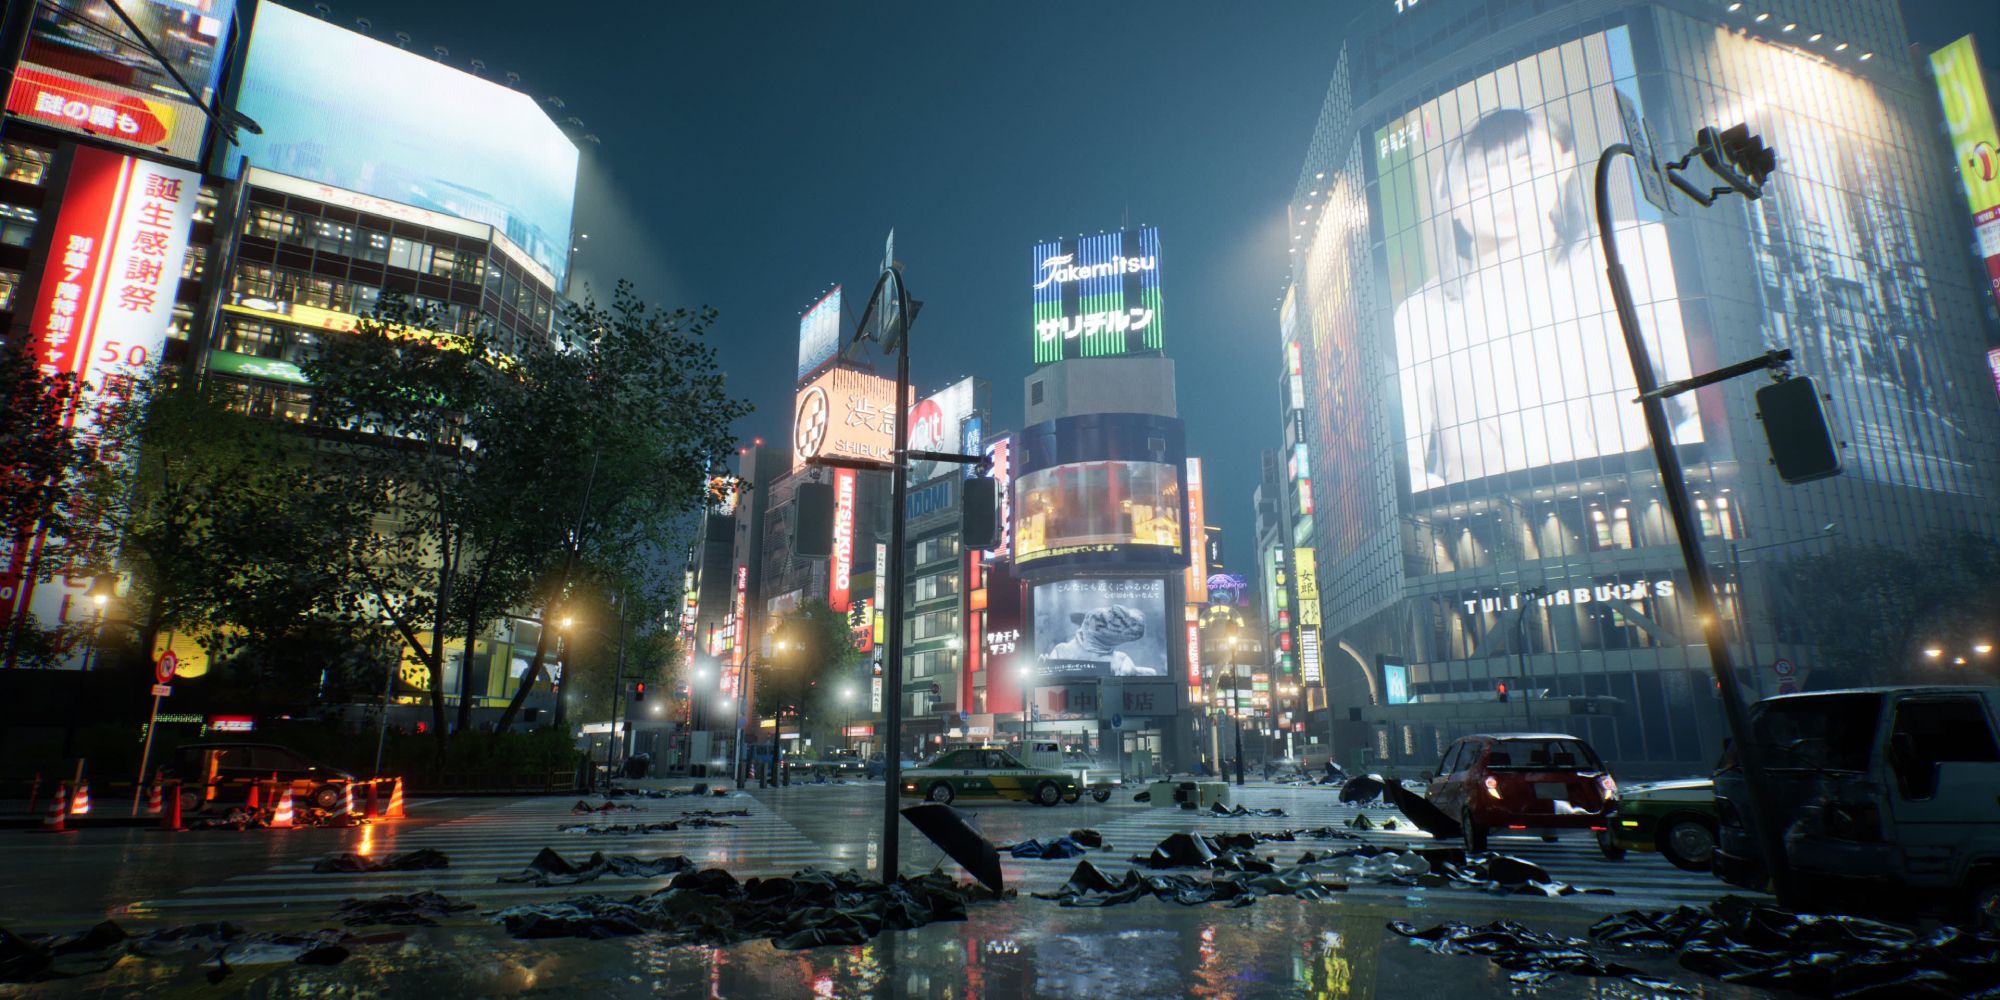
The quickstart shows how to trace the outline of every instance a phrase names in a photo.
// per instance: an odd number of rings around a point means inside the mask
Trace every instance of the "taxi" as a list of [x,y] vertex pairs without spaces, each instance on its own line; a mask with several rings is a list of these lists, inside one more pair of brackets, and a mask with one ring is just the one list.
[[1027,766],[1006,749],[988,747],[951,750],[922,766],[901,771],[901,796],[918,797],[939,803],[950,803],[959,798],[994,798],[1032,802],[1050,808],[1061,802],[1077,803],[1083,790],[1074,775],[1061,770]]

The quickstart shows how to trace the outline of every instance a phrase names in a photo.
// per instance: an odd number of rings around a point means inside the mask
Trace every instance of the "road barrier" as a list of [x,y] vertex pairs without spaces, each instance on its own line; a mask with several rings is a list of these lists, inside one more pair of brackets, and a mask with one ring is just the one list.
[[163,810],[162,789],[162,780],[156,773],[156,779],[149,787],[146,808],[147,815],[159,815]]
[[167,783],[168,799],[161,813],[160,830],[171,832],[183,831],[181,782],[176,779]]

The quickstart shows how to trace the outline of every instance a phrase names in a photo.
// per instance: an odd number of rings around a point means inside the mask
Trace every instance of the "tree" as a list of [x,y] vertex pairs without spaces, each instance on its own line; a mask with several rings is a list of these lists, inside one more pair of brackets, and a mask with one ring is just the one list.
[[[1816,645],[1819,664],[1833,673],[1839,686],[1912,681],[1924,648],[1967,649],[1975,642],[1992,642],[2000,630],[2000,542],[1977,534],[1931,535],[1913,546],[1841,545],[1824,554],[1808,555],[1779,564],[1773,575],[1780,596],[1779,635],[1782,641]],[[1828,581],[1838,581],[1837,590],[1829,592]]]
[[[534,389],[539,405],[511,437],[524,457],[521,465],[541,468],[549,483],[568,484],[575,494],[564,496],[568,534],[554,537],[527,524],[512,543],[531,562],[545,567],[544,601],[553,605],[568,591],[582,563],[631,568],[639,561],[663,562],[667,553],[682,552],[695,515],[718,500],[708,489],[709,475],[723,466],[736,442],[728,427],[752,409],[747,402],[728,396],[713,347],[704,339],[715,311],[666,310],[644,304],[626,282],[619,282],[608,309],[589,301],[562,303],[561,329],[573,331],[559,349],[532,351],[523,356],[522,377]],[[539,645],[525,678],[495,728],[504,733],[543,674],[547,642]]]
[[49,374],[42,371],[28,350],[0,350],[0,530],[13,540],[32,535],[40,525],[59,535],[69,493],[91,472],[95,455],[76,434],[69,418],[81,398],[83,386],[74,373]]
[[802,713],[800,718],[841,720],[848,711],[838,703],[838,692],[844,684],[865,691],[864,655],[855,648],[847,615],[834,610],[823,600],[813,600],[788,613],[773,631],[771,654],[763,662],[756,685],[756,704],[759,715],[776,718],[784,709]]

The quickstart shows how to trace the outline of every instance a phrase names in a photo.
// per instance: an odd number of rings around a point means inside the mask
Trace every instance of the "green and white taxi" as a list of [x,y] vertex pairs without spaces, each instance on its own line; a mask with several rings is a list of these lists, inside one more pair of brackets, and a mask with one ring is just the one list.
[[1620,787],[1618,803],[1608,829],[1600,835],[1620,849],[1642,851],[1657,850],[1668,862],[1686,871],[1709,871],[1718,841],[1718,817],[1713,779],[1697,778],[1634,784]]
[[1077,802],[1083,791],[1074,775],[1060,770],[1027,766],[1006,749],[989,747],[956,749],[945,753],[924,765],[901,772],[901,795],[947,804],[959,798],[994,798],[1033,802],[1050,808],[1061,802]]

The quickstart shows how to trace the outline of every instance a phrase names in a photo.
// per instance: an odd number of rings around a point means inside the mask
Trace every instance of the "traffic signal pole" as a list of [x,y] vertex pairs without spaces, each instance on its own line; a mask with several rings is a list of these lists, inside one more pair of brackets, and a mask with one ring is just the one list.
[[[1664,388],[1659,384],[1640,325],[1628,280],[1617,250],[1609,194],[1609,181],[1615,160],[1623,154],[1639,159],[1630,144],[1621,143],[1610,146],[1600,157],[1595,174],[1596,216],[1601,246],[1618,319],[1639,395],[1651,444],[1679,544],[1711,666],[1745,780],[1746,804],[1756,839],[1779,900],[1789,906],[1794,900],[1782,833],[1764,798],[1764,769],[1761,750],[1756,743],[1721,624],[1710,569],[1702,549],[1701,535],[1664,402],[1667,395],[1707,383],[1702,377]],[[1708,382],[1742,373],[1767,367],[1768,358],[1731,367],[1705,377]]]

